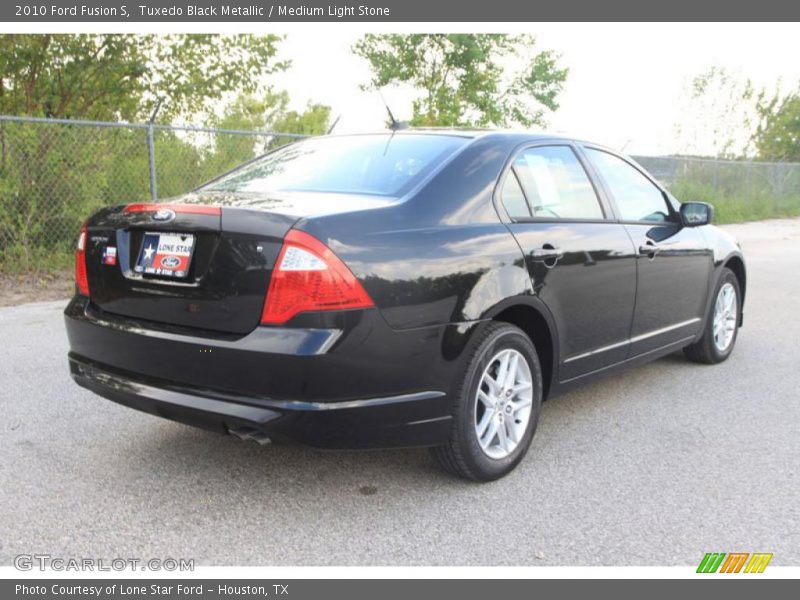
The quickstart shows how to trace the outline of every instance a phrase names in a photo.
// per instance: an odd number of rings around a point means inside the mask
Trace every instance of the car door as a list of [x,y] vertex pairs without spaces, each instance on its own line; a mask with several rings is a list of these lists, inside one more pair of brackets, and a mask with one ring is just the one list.
[[585,146],[583,150],[602,181],[619,219],[629,233],[638,254],[636,303],[630,336],[631,340],[630,356],[636,356],[662,347],[691,339],[700,329],[708,291],[708,284],[712,266],[712,256],[700,228],[683,227],[678,212],[666,192],[635,164],[620,156],[603,149]]
[[500,202],[509,220],[509,227],[522,249],[535,293],[549,309],[556,323],[559,346],[559,380],[566,381],[625,359],[628,352],[628,338],[634,306],[636,279],[636,258],[630,238],[623,226],[610,219],[609,209],[593,184],[575,148],[570,144],[541,144],[520,149],[513,157],[498,187]]

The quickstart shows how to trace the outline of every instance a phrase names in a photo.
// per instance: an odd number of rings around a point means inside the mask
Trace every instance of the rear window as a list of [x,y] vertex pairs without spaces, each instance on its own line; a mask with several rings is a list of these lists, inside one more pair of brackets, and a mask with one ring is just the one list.
[[399,196],[411,189],[445,159],[468,142],[468,138],[440,135],[386,134],[314,138],[284,147],[235,171],[208,185],[204,189],[214,191],[263,193],[284,191],[348,193],[391,196]]

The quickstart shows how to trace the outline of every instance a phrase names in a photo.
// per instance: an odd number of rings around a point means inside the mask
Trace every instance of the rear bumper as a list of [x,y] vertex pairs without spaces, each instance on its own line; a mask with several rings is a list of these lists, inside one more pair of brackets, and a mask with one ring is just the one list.
[[72,378],[81,386],[117,403],[168,419],[221,433],[236,432],[251,432],[255,436],[295,442],[322,448],[372,448],[437,445],[446,441],[449,431],[450,415],[440,415],[437,408],[445,394],[441,392],[422,392],[405,395],[337,403],[315,403],[236,397],[220,397],[216,394],[178,387],[157,387],[118,373],[114,373],[70,355],[69,361]]
[[252,431],[258,435],[323,448],[378,448],[439,445],[445,443],[450,433],[452,403],[447,391],[458,361],[441,356],[443,344],[453,350],[453,336],[442,328],[401,333],[389,329],[378,314],[364,314],[343,329],[305,329],[261,328],[239,339],[195,337],[182,332],[147,328],[97,311],[84,299],[76,297],[64,311],[71,350],[69,360],[71,375],[79,385],[115,402],[168,419],[221,432]]

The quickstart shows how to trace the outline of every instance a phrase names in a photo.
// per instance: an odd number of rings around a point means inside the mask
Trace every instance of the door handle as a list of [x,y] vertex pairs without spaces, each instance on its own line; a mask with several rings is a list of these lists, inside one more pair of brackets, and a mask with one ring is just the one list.
[[532,259],[538,261],[558,260],[563,258],[564,252],[559,248],[546,243],[540,248],[533,249],[531,252]]
[[639,253],[643,255],[652,255],[653,257],[661,250],[660,246],[656,244],[651,242],[647,242],[639,247]]
[[647,242],[639,247],[639,253],[642,255],[652,255],[651,258],[654,258],[656,254],[667,249],[667,248],[671,246],[675,246],[676,242],[672,241],[663,242],[659,245],[649,240]]

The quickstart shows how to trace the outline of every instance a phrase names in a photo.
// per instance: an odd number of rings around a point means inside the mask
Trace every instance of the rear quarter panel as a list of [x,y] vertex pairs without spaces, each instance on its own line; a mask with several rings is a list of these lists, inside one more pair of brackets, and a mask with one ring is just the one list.
[[530,294],[532,290],[520,248],[505,224],[501,223],[491,199],[495,184],[511,151],[521,140],[515,136],[488,135],[473,141],[419,188],[398,204],[375,210],[305,219],[296,225],[327,243],[358,277],[392,328],[401,329],[481,320],[499,303],[510,296]]

